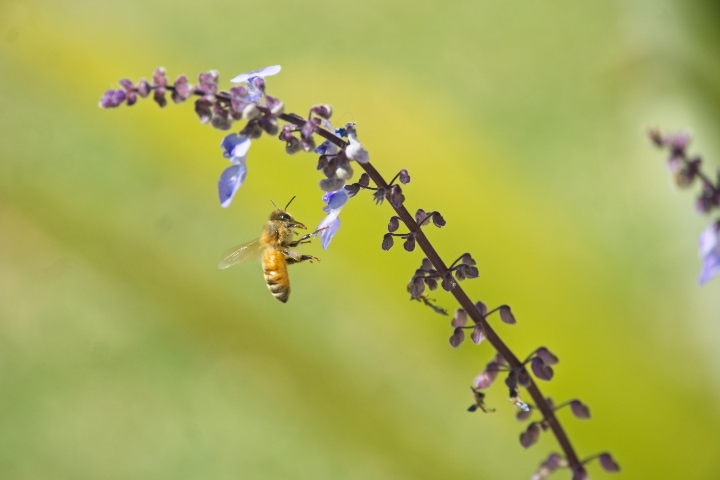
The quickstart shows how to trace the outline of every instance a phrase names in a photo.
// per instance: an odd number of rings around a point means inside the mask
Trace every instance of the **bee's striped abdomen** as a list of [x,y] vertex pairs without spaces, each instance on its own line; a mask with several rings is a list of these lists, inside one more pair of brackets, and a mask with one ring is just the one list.
[[267,249],[263,255],[262,260],[262,264],[265,278],[268,288],[274,297],[284,303],[289,299],[290,287],[286,261],[283,253],[279,250]]

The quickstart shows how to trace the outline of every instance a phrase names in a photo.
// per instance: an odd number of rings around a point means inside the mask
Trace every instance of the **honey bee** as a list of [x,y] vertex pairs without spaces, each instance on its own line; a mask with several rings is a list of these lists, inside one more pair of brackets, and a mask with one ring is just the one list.
[[225,253],[219,263],[218,268],[223,269],[260,257],[266,283],[272,295],[284,304],[289,299],[290,285],[287,269],[287,265],[307,261],[320,260],[316,257],[311,255],[304,255],[292,249],[303,243],[309,243],[311,238],[317,236],[321,229],[293,240],[295,229],[307,229],[305,225],[295,220],[286,210],[295,197],[294,196],[283,210],[277,208],[272,212],[260,238],[251,241],[234,247]]

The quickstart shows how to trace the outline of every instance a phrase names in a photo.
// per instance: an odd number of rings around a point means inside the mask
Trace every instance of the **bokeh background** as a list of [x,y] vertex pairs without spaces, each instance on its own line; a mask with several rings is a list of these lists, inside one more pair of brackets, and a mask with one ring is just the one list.
[[[408,299],[405,287],[422,254],[379,249],[391,210],[360,194],[342,212],[343,227],[327,251],[307,245],[323,262],[291,268],[293,295],[285,306],[269,296],[258,264],[219,272],[215,267],[221,251],[258,235],[272,207],[298,195],[290,211],[311,226],[323,218],[313,155],[286,156],[280,142],[266,137],[251,147],[248,179],[228,209],[219,208],[215,182],[227,164],[218,146],[224,133],[198,123],[190,103],[159,108],[148,99],[131,108],[100,111],[97,99],[121,78],[149,77],[158,64],[172,77],[217,68],[224,83],[235,74],[278,63],[283,73],[268,80],[269,91],[301,115],[314,103],[333,104],[336,124],[354,120],[376,166],[387,176],[408,167],[413,180],[405,189],[408,207],[441,211],[449,224],[428,234],[448,262],[469,250],[479,263],[481,278],[464,284],[473,299],[513,305],[519,324],[497,328],[521,358],[542,344],[560,356],[555,379],[542,390],[557,401],[579,398],[589,405],[594,418],[584,422],[559,413],[581,457],[610,450],[624,469],[618,478],[720,478],[720,278],[698,288],[697,237],[710,221],[694,213],[694,196],[671,186],[662,155],[645,139],[648,126],[691,130],[710,168],[720,166],[720,8],[711,0],[389,2],[385,1],[97,1],[3,0],[0,9],[0,479],[348,479],[527,478],[557,444],[549,434],[526,452],[518,443],[519,425],[500,385],[487,395],[495,414],[469,413],[471,380],[493,355],[490,345],[449,347],[449,320]],[[437,292],[438,304],[454,310],[450,296]],[[596,478],[610,478],[593,463],[588,470]]]

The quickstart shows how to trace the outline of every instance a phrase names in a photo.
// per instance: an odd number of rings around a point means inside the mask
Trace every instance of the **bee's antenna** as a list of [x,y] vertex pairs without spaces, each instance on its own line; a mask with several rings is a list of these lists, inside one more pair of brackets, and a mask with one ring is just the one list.
[[275,204],[273,200],[270,200],[272,204],[275,208],[276,210],[280,210],[279,209],[276,204]]
[[286,211],[287,209],[291,203],[296,197],[297,196],[293,196],[287,204],[285,208]]

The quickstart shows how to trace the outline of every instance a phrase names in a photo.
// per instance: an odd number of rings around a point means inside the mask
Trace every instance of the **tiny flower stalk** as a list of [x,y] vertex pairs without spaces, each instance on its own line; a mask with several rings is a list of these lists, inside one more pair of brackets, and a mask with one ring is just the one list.
[[[477,278],[480,273],[470,253],[464,253],[448,266],[425,235],[424,228],[432,225],[441,229],[447,222],[438,211],[416,210],[414,215],[408,210],[403,187],[410,183],[410,174],[404,168],[388,182],[370,161],[370,154],[358,137],[357,127],[353,122],[335,130],[330,123],[332,107],[322,104],[313,105],[305,116],[285,112],[284,103],[266,92],[265,78],[280,72],[280,66],[273,66],[236,76],[232,81],[237,84],[228,91],[218,91],[218,74],[214,71],[199,74],[197,85],[190,85],[186,76],[178,76],[174,84],[169,84],[164,69],[157,68],[150,83],[142,79],[136,86],[129,80],[121,80],[121,89],[107,91],[100,100],[101,108],[110,108],[134,104],[138,98],[152,97],[159,106],[165,106],[168,91],[176,104],[195,96],[195,111],[201,122],[222,130],[230,129],[234,122],[244,120],[246,125],[238,132],[227,135],[220,145],[231,164],[222,174],[218,183],[218,192],[221,205],[227,207],[246,178],[248,152],[252,141],[265,133],[277,137],[285,146],[286,153],[313,152],[318,155],[317,169],[325,176],[319,182],[326,215],[317,228],[322,245],[326,249],[340,228],[339,214],[349,200],[364,190],[370,190],[377,205],[386,201],[396,213],[390,219],[382,243],[383,250],[390,250],[396,238],[402,239],[404,249],[409,252],[419,248],[426,255],[407,287],[411,300],[419,301],[437,313],[447,315],[426,293],[441,287],[452,294],[459,305],[450,323],[452,330],[450,344],[457,348],[465,339],[467,329],[473,343],[489,342],[496,351],[495,357],[473,381],[471,387],[474,403],[468,410],[490,413],[496,409],[486,406],[484,390],[491,386],[501,372],[506,375],[505,383],[519,420],[528,420],[532,416],[541,417],[531,422],[519,438],[525,449],[535,443],[542,431],[552,431],[564,454],[553,453],[543,462],[533,478],[542,479],[559,468],[569,468],[577,479],[586,478],[585,464],[596,457],[605,471],[618,471],[619,467],[607,452],[581,461],[556,415],[558,409],[568,406],[577,418],[589,418],[589,409],[576,399],[554,407],[552,400],[543,396],[535,380],[550,381],[554,375],[553,367],[559,359],[544,347],[537,348],[522,362],[503,341],[488,321],[495,312],[503,324],[514,325],[517,320],[510,306],[502,305],[491,310],[481,301],[473,302],[460,285],[462,281]],[[705,263],[720,270],[720,242],[718,238],[719,226],[704,239]],[[701,175],[692,162],[676,167],[676,176],[686,183]],[[356,183],[347,183],[353,176],[352,162],[363,171]],[[710,189],[706,195],[712,205],[719,190]],[[523,401],[519,389],[526,390],[532,402]],[[316,145],[316,136],[324,139],[320,145]]]

